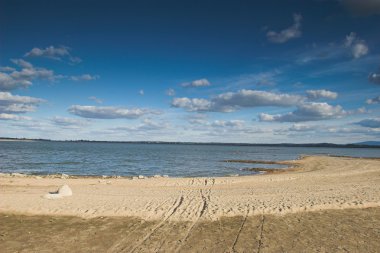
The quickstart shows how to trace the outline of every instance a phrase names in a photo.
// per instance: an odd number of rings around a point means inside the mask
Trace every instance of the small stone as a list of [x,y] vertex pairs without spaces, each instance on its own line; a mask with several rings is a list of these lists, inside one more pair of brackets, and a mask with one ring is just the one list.
[[164,178],[169,178],[169,176],[167,175],[163,175]]
[[102,174],[102,178],[107,178],[109,176],[103,175]]
[[142,175],[139,175],[138,178],[139,179],[143,179],[146,178]]
[[161,178],[161,175],[155,175],[152,177],[157,178]]

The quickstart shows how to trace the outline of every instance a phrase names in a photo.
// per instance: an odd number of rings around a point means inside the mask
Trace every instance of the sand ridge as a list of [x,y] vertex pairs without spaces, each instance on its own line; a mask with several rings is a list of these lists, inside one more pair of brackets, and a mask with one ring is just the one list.
[[[380,160],[321,156],[310,156],[293,162],[297,165],[297,170],[284,173],[237,177],[195,178],[153,178],[132,180],[124,178],[62,178],[8,177],[0,176],[0,212],[26,214],[71,215],[88,218],[102,216],[133,216],[148,220],[159,220],[163,222],[174,221],[189,221],[193,223],[204,220],[215,220],[225,217],[241,216],[246,217],[261,214],[270,214],[283,215],[289,213],[335,209],[374,207],[380,207]],[[55,190],[64,184],[68,184],[73,192],[73,196],[55,200],[48,200],[41,197],[45,194]]]

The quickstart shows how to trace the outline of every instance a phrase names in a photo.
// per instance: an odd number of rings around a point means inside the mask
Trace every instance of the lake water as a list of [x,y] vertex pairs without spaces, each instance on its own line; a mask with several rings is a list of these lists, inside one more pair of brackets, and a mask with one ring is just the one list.
[[192,144],[157,144],[111,143],[67,142],[46,142],[42,141],[28,142],[17,142],[0,142],[0,172],[15,172],[33,174],[53,174],[64,173],[72,175],[110,175],[133,176],[139,175],[150,176],[158,174],[174,177],[213,176],[224,176],[233,174],[246,175],[255,173],[242,170],[243,168],[258,167],[273,167],[273,165],[261,165],[221,162],[225,160],[287,160],[296,159],[301,155],[324,154],[363,157],[380,157],[380,149],[350,148],[321,148],[299,147],[253,146],[202,145]]

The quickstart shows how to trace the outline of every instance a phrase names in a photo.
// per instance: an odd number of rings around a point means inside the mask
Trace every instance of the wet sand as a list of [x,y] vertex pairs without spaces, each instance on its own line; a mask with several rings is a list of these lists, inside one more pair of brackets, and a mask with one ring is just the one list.
[[[290,163],[296,167],[287,172],[254,176],[210,178],[154,178],[133,180],[125,178],[48,178],[0,175],[0,248],[5,252],[207,252],[376,252],[380,247],[380,160],[322,156],[318,157],[307,157]],[[73,189],[73,196],[52,200],[41,198],[47,192],[55,190],[63,184],[67,184]]]

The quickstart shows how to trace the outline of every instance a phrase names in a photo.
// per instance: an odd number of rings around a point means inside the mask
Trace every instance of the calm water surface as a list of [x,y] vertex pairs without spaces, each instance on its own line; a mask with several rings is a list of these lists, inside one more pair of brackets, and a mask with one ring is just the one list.
[[157,174],[175,177],[208,176],[222,176],[234,174],[246,175],[254,173],[241,169],[252,167],[274,167],[269,165],[258,165],[221,162],[224,160],[232,159],[253,160],[289,160],[298,158],[300,155],[323,154],[365,157],[380,157],[380,149],[336,148],[281,147],[243,146],[209,145],[161,144],[100,143],[58,142],[20,142],[0,142],[0,172],[16,172],[32,174],[51,174],[64,173],[74,175],[114,175],[131,176],[140,175],[151,176]]

